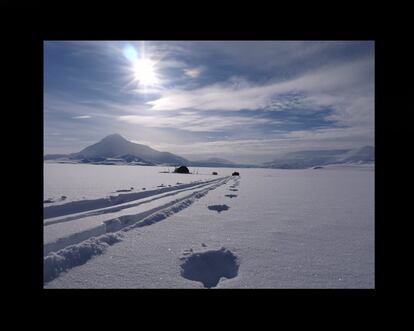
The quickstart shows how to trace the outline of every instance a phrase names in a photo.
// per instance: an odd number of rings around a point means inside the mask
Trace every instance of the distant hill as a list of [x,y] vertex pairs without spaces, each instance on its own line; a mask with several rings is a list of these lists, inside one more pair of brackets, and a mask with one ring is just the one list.
[[338,161],[344,163],[361,163],[374,162],[375,160],[375,150],[373,146],[365,146],[358,149],[352,150],[346,153],[341,157],[340,157]]
[[375,150],[373,146],[365,146],[355,149],[346,149],[324,150],[301,151],[288,153],[281,156],[270,162],[264,163],[264,166],[272,168],[287,169],[303,169],[317,166],[321,166],[331,164],[339,164],[356,163],[358,164],[371,163],[375,161]]
[[148,165],[153,164],[180,165],[184,165],[189,164],[189,161],[184,158],[168,152],[161,152],[144,145],[131,142],[127,140],[119,134],[113,134],[104,138],[100,141],[83,149],[80,152],[67,155],[58,154],[54,155],[45,155],[44,160],[53,160],[65,158],[75,160],[84,160],[94,162],[103,162],[108,158],[116,158],[121,159],[128,163],[133,162],[147,163]]
[[66,158],[68,155],[64,154],[49,154],[44,156],[44,160],[53,160],[62,158]]

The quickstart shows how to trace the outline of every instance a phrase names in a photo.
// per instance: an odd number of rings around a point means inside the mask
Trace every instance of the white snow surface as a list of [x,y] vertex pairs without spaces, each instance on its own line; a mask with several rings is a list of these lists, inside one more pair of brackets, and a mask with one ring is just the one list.
[[[133,188],[132,192],[141,192],[143,187],[147,190],[152,189],[156,189],[158,185],[173,186],[177,183],[187,183],[200,180],[211,179],[211,173],[204,168],[194,168],[190,167],[190,171],[198,170],[198,174],[189,174],[159,173],[162,171],[173,171],[175,167],[161,166],[140,166],[118,165],[71,164],[65,164],[44,162],[44,200],[51,199],[55,202],[46,204],[45,207],[85,199],[96,199],[113,195],[117,195],[124,192],[115,192],[118,190],[129,190]],[[224,173],[231,174],[231,169],[227,169]],[[66,196],[66,199],[61,200],[61,196]]]
[[[150,201],[140,205],[96,215],[45,225],[45,229],[54,226],[88,223],[90,219],[98,219],[97,224],[104,224],[104,220],[119,219],[118,227],[86,234],[87,240],[83,238],[51,251],[45,258],[45,271],[57,274],[44,284],[45,288],[311,288],[374,288],[375,233],[374,214],[374,168],[344,167],[340,168],[295,170],[261,169],[200,168],[198,172],[206,175],[188,175],[160,174],[161,167],[131,167],[79,165],[57,165],[68,167],[46,171],[45,180],[48,192],[76,197],[91,193],[91,198],[115,189],[134,186],[145,181],[146,186],[202,180],[201,186],[188,187],[187,191],[174,191],[147,197]],[[161,207],[145,218],[133,216],[157,206]],[[120,216],[127,214],[132,223],[122,223]],[[242,177],[227,177],[235,170],[239,171]],[[67,185],[59,187],[59,183],[53,183],[54,178]],[[217,170],[219,176],[208,175]],[[62,215],[63,220],[72,215]],[[74,176],[65,172],[77,172]]]

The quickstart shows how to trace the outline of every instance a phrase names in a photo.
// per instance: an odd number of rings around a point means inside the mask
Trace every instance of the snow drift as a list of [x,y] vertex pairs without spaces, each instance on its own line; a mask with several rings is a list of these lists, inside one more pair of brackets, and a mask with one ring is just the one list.
[[98,255],[104,253],[107,247],[122,240],[120,234],[107,234],[97,237],[93,237],[79,244],[67,247],[55,253],[53,252],[48,255],[44,258],[44,282],[47,282],[57,277],[62,272],[74,267],[85,263],[95,255]]

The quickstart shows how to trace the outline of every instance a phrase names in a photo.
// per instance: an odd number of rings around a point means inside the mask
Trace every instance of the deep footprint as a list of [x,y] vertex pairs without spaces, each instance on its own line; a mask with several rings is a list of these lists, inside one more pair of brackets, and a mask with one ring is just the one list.
[[237,195],[233,194],[229,194],[224,196],[231,198],[237,197]]
[[222,211],[228,210],[230,207],[226,205],[210,205],[212,206],[208,206],[209,211],[210,210],[214,210],[218,212],[219,214]]
[[184,261],[181,265],[181,276],[190,280],[201,282],[205,288],[209,288],[217,286],[221,278],[224,277],[229,279],[238,276],[239,260],[231,251],[223,247],[220,250],[195,253],[189,256],[184,258]]

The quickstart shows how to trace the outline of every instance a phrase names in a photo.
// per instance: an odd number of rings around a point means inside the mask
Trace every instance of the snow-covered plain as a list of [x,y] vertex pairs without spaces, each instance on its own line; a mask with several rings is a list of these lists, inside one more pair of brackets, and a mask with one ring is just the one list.
[[[115,191],[122,191],[126,192],[133,188],[132,192],[140,192],[144,188],[147,190],[158,186],[162,184],[175,186],[177,182],[184,183],[207,179],[211,179],[211,172],[203,168],[194,168],[198,171],[198,175],[184,176],[180,174],[165,174],[160,172],[169,170],[173,171],[174,167],[162,166],[143,166],[111,165],[111,166],[87,164],[68,164],[50,163],[44,162],[44,200],[50,199],[55,202],[45,204],[45,206],[60,204],[85,199],[95,199],[107,196],[120,194]],[[232,174],[228,168],[225,173]],[[61,199],[62,195],[66,197],[64,200]]]
[[[45,198],[66,195],[68,200],[60,202],[62,215],[45,218],[44,243],[50,250],[45,253],[45,288],[374,288],[374,167],[337,167],[302,170],[199,168],[199,175],[162,174],[160,167],[77,165],[63,164],[45,164]],[[126,199],[101,207],[87,201],[125,193]],[[72,208],[61,208],[83,197],[87,198],[86,209],[73,213]],[[133,195],[139,190],[123,193],[110,193],[131,187],[138,188],[146,187],[150,191],[147,196]],[[241,177],[231,177],[232,170],[239,170]],[[56,203],[44,204],[46,209]],[[209,175],[216,170],[219,176]],[[188,184],[184,187],[176,182]]]

